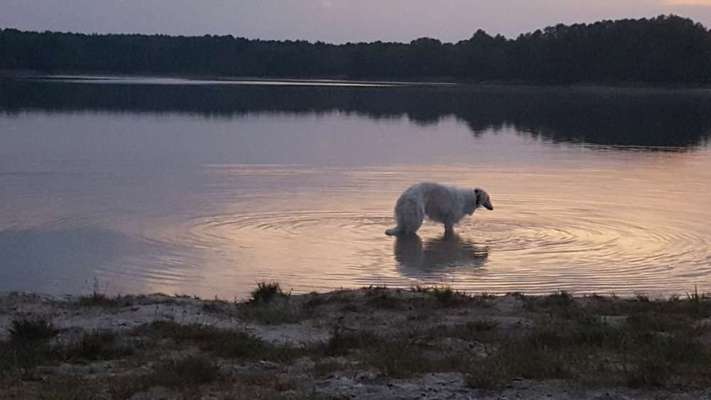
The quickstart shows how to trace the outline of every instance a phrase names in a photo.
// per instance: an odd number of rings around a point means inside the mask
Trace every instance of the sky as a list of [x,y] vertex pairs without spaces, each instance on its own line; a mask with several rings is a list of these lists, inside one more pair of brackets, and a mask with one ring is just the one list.
[[509,37],[558,23],[592,22],[603,19],[650,17],[662,14],[675,14],[691,18],[711,28],[711,0],[0,0],[0,27],[28,30],[68,31],[90,33],[160,33],[176,35],[228,34],[250,38],[273,39],[299,39],[337,43],[378,40],[407,42],[420,37],[431,37],[450,42],[469,38],[479,27],[492,34],[502,34]]

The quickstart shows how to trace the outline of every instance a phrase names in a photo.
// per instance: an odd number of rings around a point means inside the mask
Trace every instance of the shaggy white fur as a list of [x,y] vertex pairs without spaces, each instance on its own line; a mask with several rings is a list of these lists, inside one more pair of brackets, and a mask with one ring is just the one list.
[[395,208],[395,218],[397,222],[397,226],[386,231],[386,235],[401,235],[414,234],[421,226],[425,216],[434,221],[443,223],[445,228],[445,235],[453,235],[453,226],[467,215],[472,215],[477,208],[482,207],[493,210],[489,195],[482,189],[464,189],[427,182],[414,185],[407,189],[398,199]]

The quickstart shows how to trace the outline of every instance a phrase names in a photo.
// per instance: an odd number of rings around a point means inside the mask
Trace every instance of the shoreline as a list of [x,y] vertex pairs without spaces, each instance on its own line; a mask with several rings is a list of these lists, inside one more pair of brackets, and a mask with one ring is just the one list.
[[0,79],[20,80],[21,79],[42,81],[85,80],[89,82],[93,80],[110,79],[173,79],[198,82],[203,81],[208,82],[225,83],[247,81],[268,83],[272,82],[329,84],[336,86],[340,84],[359,84],[365,87],[418,87],[457,88],[464,89],[469,88],[552,89],[564,89],[594,91],[599,90],[621,90],[658,91],[711,91],[711,86],[707,84],[656,84],[641,82],[587,82],[555,83],[520,81],[473,81],[459,80],[443,77],[426,77],[422,79],[399,80],[379,77],[353,78],[338,76],[299,77],[295,76],[273,77],[218,75],[162,74],[149,72],[128,74],[103,71],[62,71],[54,72],[23,70],[18,71],[10,70],[0,70]]
[[77,399],[229,398],[326,399],[355,398],[375,399],[382,398],[466,399],[471,398],[634,399],[651,398],[694,399],[711,394],[711,380],[706,372],[711,358],[711,298],[697,293],[664,299],[626,298],[611,296],[572,296],[562,291],[547,296],[505,295],[464,295],[445,287],[398,289],[375,287],[298,295],[285,294],[277,284],[262,284],[253,291],[251,300],[232,302],[183,296],[151,295],[108,297],[101,294],[60,297],[15,293],[0,295],[0,399],[43,398],[49,392]]

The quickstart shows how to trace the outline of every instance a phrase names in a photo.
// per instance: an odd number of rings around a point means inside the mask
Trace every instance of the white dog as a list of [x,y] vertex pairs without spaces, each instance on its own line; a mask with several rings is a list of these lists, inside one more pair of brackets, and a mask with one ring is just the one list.
[[482,207],[493,210],[489,195],[483,189],[464,189],[433,183],[419,183],[407,189],[398,199],[394,211],[397,226],[386,231],[386,235],[403,235],[414,234],[421,226],[425,216],[434,221],[444,224],[446,236],[453,234],[453,226],[467,215],[472,215],[477,208]]

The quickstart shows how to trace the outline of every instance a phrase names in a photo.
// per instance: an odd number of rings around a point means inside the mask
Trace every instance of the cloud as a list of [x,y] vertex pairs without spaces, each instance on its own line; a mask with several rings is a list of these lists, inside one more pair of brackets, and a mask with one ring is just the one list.
[[670,6],[711,6],[711,0],[664,0],[664,4]]

